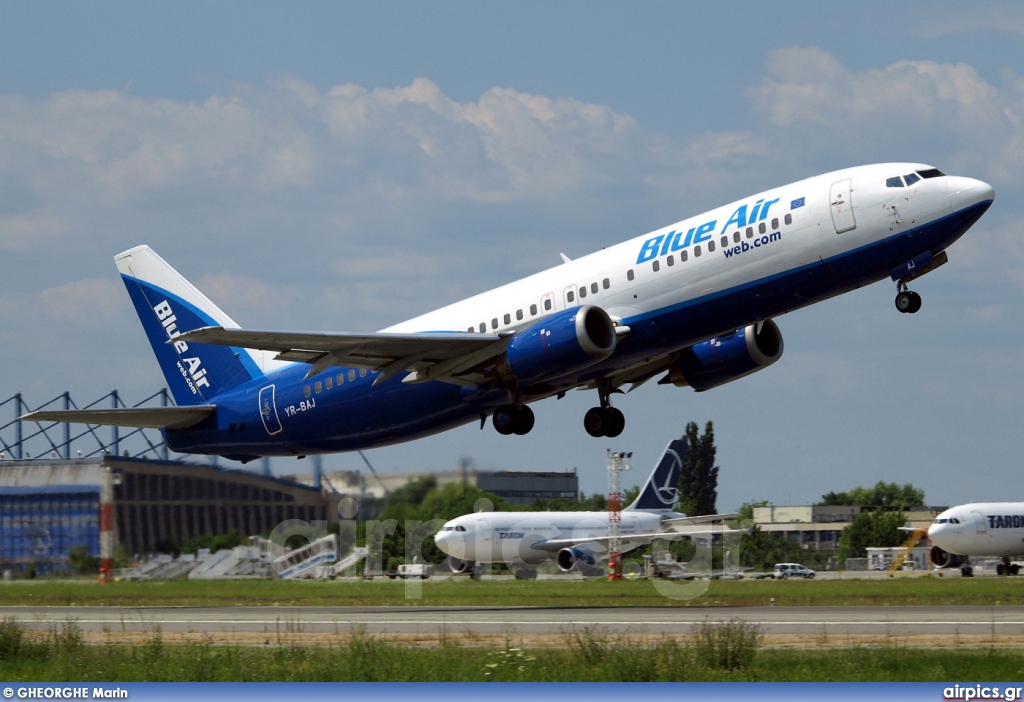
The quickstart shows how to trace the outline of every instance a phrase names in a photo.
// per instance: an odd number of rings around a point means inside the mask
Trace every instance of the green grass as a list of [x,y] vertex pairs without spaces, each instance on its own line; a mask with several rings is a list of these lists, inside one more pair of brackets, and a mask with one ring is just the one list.
[[[1024,578],[920,578],[793,581],[710,581],[706,592],[692,599],[673,599],[662,594],[651,581],[608,582],[603,579],[584,581],[470,581],[466,579],[439,581],[410,581],[408,590],[403,581],[182,581],[97,583],[82,581],[21,581],[0,585],[0,605],[227,606],[238,605],[361,606],[533,606],[556,607],[591,606],[766,606],[773,597],[777,606],[871,606],[926,605],[992,606],[1024,604]],[[686,593],[683,584],[660,582],[671,592]],[[422,597],[410,597],[421,586]]]
[[[627,637],[603,635],[598,629],[588,629],[566,637],[562,648],[521,649],[509,643],[498,648],[471,648],[448,642],[432,649],[409,648],[360,632],[334,646],[299,646],[283,644],[254,648],[200,644],[166,646],[158,629],[138,646],[87,646],[73,621],[53,630],[45,641],[26,639],[19,625],[8,619],[0,625],[0,679],[7,681],[127,682],[144,681],[523,681],[939,681],[957,680],[1014,681],[1024,678],[1024,654],[1014,650],[952,651],[911,649],[892,645],[821,651],[760,650],[756,629],[712,633],[713,644],[699,638],[687,644],[665,639],[653,645],[639,646]],[[720,656],[722,643],[740,655]]]

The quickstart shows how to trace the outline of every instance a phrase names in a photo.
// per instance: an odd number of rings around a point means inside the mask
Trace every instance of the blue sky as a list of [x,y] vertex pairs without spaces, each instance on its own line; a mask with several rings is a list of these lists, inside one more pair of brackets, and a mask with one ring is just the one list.
[[[523,439],[471,427],[367,454],[380,470],[450,469],[465,455],[481,468],[579,470],[585,491],[605,490],[604,449],[634,451],[633,481],[642,480],[663,446],[691,421],[715,421],[720,464],[719,509],[732,510],[745,500],[806,503],[826,492],[885,480],[922,486],[933,504],[1004,498],[1024,452],[1020,358],[1024,252],[1017,223],[1024,215],[1024,7],[1018,3],[869,2],[847,7],[823,3],[462,3],[60,3],[8,2],[0,6],[0,328],[5,331],[0,399],[19,391],[37,404],[67,389],[84,402],[117,388],[131,400],[149,396],[162,382],[111,260],[116,252],[147,242],[246,327],[372,331],[557,263],[559,251],[575,257],[772,186],[847,165],[892,160],[920,161],[994,184],[997,204],[950,252],[950,264],[916,283],[925,305],[915,317],[895,313],[892,285],[882,283],[777,319],[787,344],[783,360],[764,372],[707,393],[648,385],[616,402],[627,413],[627,431],[615,441],[589,439],[581,429],[582,414],[597,399],[587,392],[535,405],[537,428]],[[357,455],[325,458],[326,469],[362,467]],[[277,472],[308,470],[308,464],[281,460]]]

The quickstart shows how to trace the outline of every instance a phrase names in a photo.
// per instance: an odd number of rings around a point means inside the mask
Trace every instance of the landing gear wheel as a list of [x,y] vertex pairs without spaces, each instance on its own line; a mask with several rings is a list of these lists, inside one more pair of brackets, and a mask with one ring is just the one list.
[[1010,566],[1010,574],[1011,576],[1015,576],[1019,575],[1020,570],[1020,566],[1016,564],[1014,564]]
[[595,407],[587,411],[584,418],[584,428],[590,436],[597,438],[605,435],[605,415],[601,407]]
[[535,416],[531,409],[525,406],[507,404],[498,406],[494,411],[492,418],[493,426],[499,434],[506,435],[514,434],[525,435],[531,431],[535,422]]
[[896,296],[895,303],[896,309],[902,313],[915,313],[920,310],[922,303],[921,296],[915,292],[911,291],[902,291]]
[[500,434],[505,435],[509,435],[513,433],[516,424],[515,407],[511,405],[501,405],[494,410],[492,418],[492,423],[496,431]]
[[973,570],[971,566],[963,566],[961,569],[961,573],[963,577],[973,577]]
[[1006,574],[1008,569],[1002,564],[998,564],[996,570],[996,572],[998,576],[1002,576]]
[[524,405],[524,406],[517,408],[517,415],[514,423],[513,432],[517,435],[526,435],[531,431],[535,423],[535,416],[533,412],[529,407]]
[[610,437],[616,437],[620,435],[624,429],[625,425],[625,417],[621,411],[612,407],[608,407],[604,412],[606,425],[605,436]]

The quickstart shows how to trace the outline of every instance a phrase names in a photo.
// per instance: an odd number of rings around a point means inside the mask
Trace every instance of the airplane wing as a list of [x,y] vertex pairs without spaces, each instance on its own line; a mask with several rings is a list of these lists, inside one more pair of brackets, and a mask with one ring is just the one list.
[[96,425],[162,429],[184,429],[197,424],[215,413],[216,405],[196,405],[190,406],[139,408],[64,410],[36,411],[18,418],[19,421],[49,422],[63,422]]
[[[624,549],[633,549],[656,540],[674,540],[684,536],[709,537],[720,534],[749,534],[749,529],[732,529],[719,526],[714,526],[710,528],[700,528],[695,526],[684,530],[652,533],[623,535],[619,537],[621,543]],[[532,548],[554,552],[568,547],[595,544],[607,549],[611,536],[589,537],[554,539],[542,540],[531,544]]]
[[513,333],[492,334],[482,333],[426,333],[406,334],[386,333],[362,334],[255,331],[218,327],[205,327],[182,334],[174,339],[199,343],[275,351],[279,360],[312,364],[306,378],[334,366],[365,368],[381,372],[373,383],[379,384],[403,372],[411,373],[402,382],[423,382],[435,380],[473,387],[485,381],[487,377],[479,372],[480,367],[503,353]]
[[662,521],[662,526],[671,528],[686,527],[692,525],[710,524],[713,522],[721,522],[727,520],[739,519],[742,515],[738,513],[723,514],[696,516],[671,519]]

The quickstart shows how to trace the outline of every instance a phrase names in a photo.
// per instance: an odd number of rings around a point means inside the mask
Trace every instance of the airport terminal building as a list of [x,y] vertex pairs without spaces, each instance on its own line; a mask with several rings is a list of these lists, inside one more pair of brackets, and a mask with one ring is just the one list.
[[203,534],[222,534],[236,528],[245,536],[266,532],[289,518],[310,521],[336,519],[337,497],[306,485],[246,471],[221,469],[215,466],[106,456],[100,459],[40,459],[0,461],[0,570],[23,572],[31,567],[38,574],[66,572],[68,552],[76,546],[85,547],[90,555],[100,556],[104,532],[110,534],[112,549],[122,548],[129,558],[157,551],[159,544],[172,541],[180,545]]

